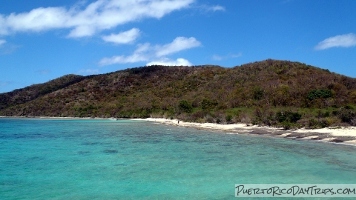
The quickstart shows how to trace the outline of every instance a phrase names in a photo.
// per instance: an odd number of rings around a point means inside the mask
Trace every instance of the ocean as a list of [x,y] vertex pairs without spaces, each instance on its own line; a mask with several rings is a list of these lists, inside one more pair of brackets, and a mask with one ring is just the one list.
[[235,184],[356,184],[356,146],[351,146],[310,141],[275,138],[255,135],[231,134],[223,132],[165,125],[152,122],[135,120],[83,119],[28,119],[0,118],[0,199],[166,199],[234,199]]

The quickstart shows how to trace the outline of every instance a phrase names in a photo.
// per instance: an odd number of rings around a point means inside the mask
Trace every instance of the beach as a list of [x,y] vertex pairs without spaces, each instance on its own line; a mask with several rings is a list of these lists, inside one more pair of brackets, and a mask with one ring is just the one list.
[[[197,129],[201,129],[223,131],[229,134],[248,134],[261,135],[291,139],[312,140],[316,141],[334,143],[350,145],[356,145],[356,127],[352,126],[346,127],[330,127],[315,129],[307,129],[303,128],[299,129],[284,130],[283,128],[272,127],[268,126],[261,126],[241,123],[231,124],[202,123],[187,122],[181,121],[177,119],[153,118],[139,118],[131,120],[141,120],[153,122],[163,124],[175,126],[196,128]],[[112,120],[119,120],[116,118],[101,118],[97,117],[93,118],[87,117],[88,118],[78,117],[50,117],[46,116],[28,117],[15,116],[11,117],[5,116],[0,116],[0,118],[28,118],[51,119],[96,119],[103,120],[107,119]]]
[[356,127],[330,127],[319,129],[305,129],[305,128],[293,130],[285,130],[282,128],[280,128],[265,126],[250,125],[241,123],[233,124],[225,124],[203,123],[197,123],[180,121],[176,119],[152,118],[145,119],[139,119],[158,123],[176,126],[197,128],[198,129],[204,129],[224,131],[230,134],[253,134],[270,136],[281,137],[291,139],[312,140],[324,142],[340,143],[341,144],[356,145]]

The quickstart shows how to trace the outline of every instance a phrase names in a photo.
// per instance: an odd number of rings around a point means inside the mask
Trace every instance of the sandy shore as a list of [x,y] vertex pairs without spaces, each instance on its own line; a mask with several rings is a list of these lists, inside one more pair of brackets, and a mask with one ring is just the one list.
[[186,127],[191,127],[200,129],[204,129],[224,131],[231,133],[238,134],[253,134],[264,135],[294,139],[305,139],[326,142],[341,143],[345,144],[356,145],[356,127],[346,127],[334,128],[332,127],[320,129],[309,129],[287,130],[283,130],[282,128],[278,128],[263,126],[255,126],[243,124],[242,123],[236,124],[224,124],[202,123],[195,123],[179,121],[175,119],[171,120],[170,119],[156,118],[148,118],[143,120],[165,124],[170,125]]
[[[176,126],[187,127],[191,127],[199,129],[203,129],[224,131],[231,134],[253,134],[270,136],[287,138],[294,139],[304,139],[325,142],[338,143],[352,145],[356,145],[356,127],[331,127],[320,129],[310,129],[284,130],[279,128],[264,126],[247,125],[242,123],[234,124],[225,124],[203,123],[199,123],[185,122],[174,119],[173,120],[161,118],[147,118],[145,119],[132,119],[135,120],[142,120],[154,122],[164,124]],[[0,116],[0,118],[29,118],[52,119],[98,119],[102,120],[106,119],[113,120],[118,120],[115,118],[98,118],[62,117],[47,117],[43,116],[33,117],[16,117]]]

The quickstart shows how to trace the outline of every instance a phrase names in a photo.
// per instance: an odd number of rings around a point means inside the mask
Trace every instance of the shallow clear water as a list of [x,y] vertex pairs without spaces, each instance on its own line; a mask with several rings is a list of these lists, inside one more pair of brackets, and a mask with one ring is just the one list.
[[238,183],[279,183],[304,184],[308,183],[319,184],[347,184],[356,182],[356,147],[352,146],[329,144],[310,141],[302,141],[247,135],[234,135],[221,132],[169,126],[142,121],[126,120],[69,120],[47,119],[0,119],[0,199],[234,199],[234,186]]

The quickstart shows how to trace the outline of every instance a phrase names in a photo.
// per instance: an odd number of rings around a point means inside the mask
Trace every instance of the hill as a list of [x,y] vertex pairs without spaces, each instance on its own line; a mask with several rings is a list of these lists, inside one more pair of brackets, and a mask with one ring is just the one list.
[[43,84],[37,84],[13,91],[8,93],[2,94],[0,94],[0,110],[6,108],[17,105],[26,103],[47,94],[66,87],[71,85],[84,79],[85,77],[77,75],[69,74],[71,75],[66,75],[48,82]]
[[145,117],[173,117],[188,121],[224,123],[242,122],[246,123],[263,124],[288,128],[295,126],[318,127],[337,125],[356,124],[354,106],[356,102],[356,79],[333,73],[323,69],[296,62],[273,60],[260,61],[230,68],[209,65],[188,67],[182,66],[169,67],[165,66],[151,66],[128,69],[102,75],[84,76],[69,75],[41,84],[31,86],[8,93],[0,94],[0,115],[11,116],[108,117],[126,118]]

